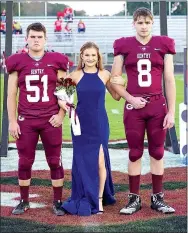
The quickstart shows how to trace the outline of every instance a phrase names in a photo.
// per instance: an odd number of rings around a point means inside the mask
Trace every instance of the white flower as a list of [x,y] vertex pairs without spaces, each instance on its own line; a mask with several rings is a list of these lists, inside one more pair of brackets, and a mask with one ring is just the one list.
[[61,89],[59,90],[54,92],[54,95],[56,95],[58,99],[68,102],[70,104],[72,104],[74,100],[74,94],[73,94],[69,97],[66,93],[65,89]]

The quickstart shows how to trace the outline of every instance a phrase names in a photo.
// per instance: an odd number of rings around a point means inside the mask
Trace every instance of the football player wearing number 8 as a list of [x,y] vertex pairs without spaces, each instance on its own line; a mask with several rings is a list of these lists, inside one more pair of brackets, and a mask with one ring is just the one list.
[[[163,196],[163,191],[162,182],[164,170],[163,161],[164,149],[164,145],[166,130],[170,128],[174,125],[175,104],[175,98],[176,94],[173,66],[173,54],[175,54],[175,49],[174,40],[166,36],[153,36],[151,33],[153,22],[153,16],[148,8],[139,8],[134,12],[133,19],[133,24],[136,31],[136,36],[117,39],[114,43],[114,61],[112,69],[112,86],[119,95],[126,100],[124,111],[124,122],[126,137],[129,148],[129,161],[128,165],[129,183],[129,187],[128,204],[120,210],[120,214],[133,214],[141,209],[141,198],[139,194],[140,185],[141,163],[141,159],[143,154],[145,130],[147,134],[148,144],[148,149],[150,157],[150,163],[152,182],[151,209],[165,213],[172,213],[176,210],[164,203]],[[128,81],[126,89],[122,86],[118,84],[121,79],[123,65],[125,67]],[[163,95],[162,84],[162,76],[164,75],[165,88],[167,100],[168,110],[165,99]]]
[[[7,70],[9,74],[8,87],[8,105],[9,131],[11,135],[16,141],[19,156],[18,169],[18,175],[21,199],[19,205],[11,212],[14,214],[21,214],[30,208],[29,203],[29,189],[31,178],[31,171],[33,163],[34,163],[36,146],[40,135],[44,148],[47,162],[50,169],[51,178],[53,189],[53,210],[56,215],[64,215],[64,211],[61,207],[62,190],[63,184],[64,172],[61,160],[62,134],[62,123],[64,116],[63,110],[59,108],[56,96],[54,94],[57,82],[61,77],[65,77],[68,63],[68,58],[60,53],[52,52],[45,52],[46,34],[46,28],[40,23],[33,23],[27,27],[26,41],[29,49],[28,53],[14,54],[7,58],[6,62]],[[17,108],[16,97],[19,89],[18,112],[18,120],[16,116]]]

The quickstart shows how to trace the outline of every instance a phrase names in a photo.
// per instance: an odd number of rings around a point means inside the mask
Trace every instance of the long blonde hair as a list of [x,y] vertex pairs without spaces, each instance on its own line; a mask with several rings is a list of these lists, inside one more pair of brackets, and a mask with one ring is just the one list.
[[99,70],[103,70],[104,69],[103,65],[102,56],[99,51],[99,48],[95,43],[91,42],[86,42],[80,49],[80,54],[79,56],[78,65],[76,70],[80,70],[84,68],[82,63],[82,59],[81,57],[86,49],[93,48],[95,48],[96,49],[98,58],[98,62],[96,66]]

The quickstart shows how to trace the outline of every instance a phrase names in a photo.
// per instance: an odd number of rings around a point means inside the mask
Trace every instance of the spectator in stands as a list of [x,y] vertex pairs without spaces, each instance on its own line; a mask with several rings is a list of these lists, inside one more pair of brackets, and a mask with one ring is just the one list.
[[73,9],[69,7],[67,7],[66,9],[65,7],[63,14],[64,12],[64,19],[69,22],[72,22],[73,20]]
[[54,23],[54,31],[56,35],[57,41],[60,42],[62,41],[62,21],[58,16],[57,19]]
[[26,44],[23,48],[19,49],[16,53],[28,53],[29,49],[28,48],[28,44]]
[[22,34],[22,28],[19,22],[15,21],[13,23],[13,34]]
[[72,35],[72,29],[69,22],[67,22],[65,28],[64,29],[64,33],[66,38],[71,39]]
[[64,17],[64,12],[60,11],[58,12],[57,13],[57,17],[61,20],[63,21]]
[[1,21],[4,22],[6,21],[6,10],[4,9],[1,14]]
[[6,32],[6,26],[5,22],[1,21],[0,22],[0,33],[1,31],[4,35]]
[[80,19],[78,23],[78,33],[82,32],[85,33],[86,27],[85,28],[85,23]]

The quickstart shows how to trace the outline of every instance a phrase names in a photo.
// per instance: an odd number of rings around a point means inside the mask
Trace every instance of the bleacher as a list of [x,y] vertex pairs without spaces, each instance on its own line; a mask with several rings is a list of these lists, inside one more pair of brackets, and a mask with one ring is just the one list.
[[[103,55],[105,65],[106,64],[110,64],[112,60],[109,58],[113,51],[113,44],[114,40],[120,37],[126,36],[130,36],[135,35],[135,31],[132,24],[132,17],[81,17],[86,26],[86,32],[82,34],[77,33],[77,24],[80,18],[76,16],[71,24],[73,32],[69,40],[62,32],[62,42],[58,42],[54,33],[54,22],[56,19],[56,17],[26,17],[15,17],[14,20],[18,20],[21,24],[23,29],[24,35],[13,35],[13,53],[25,46],[25,32],[28,25],[34,22],[41,22],[46,26],[47,30],[47,38],[48,38],[46,47],[50,49],[70,55],[76,64],[79,50],[83,43],[87,41],[92,41],[97,43]],[[170,16],[167,21],[168,29],[168,36],[169,36],[175,39],[176,46],[176,50],[178,54],[182,54],[183,50],[186,46],[186,16]],[[156,15],[153,27],[153,35],[160,35],[160,19]],[[1,37],[1,52],[4,51],[5,45],[5,37],[3,34]],[[62,25],[65,26],[66,22]],[[178,60],[175,62],[178,63]]]

